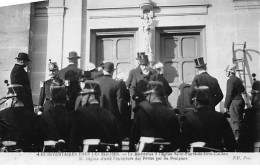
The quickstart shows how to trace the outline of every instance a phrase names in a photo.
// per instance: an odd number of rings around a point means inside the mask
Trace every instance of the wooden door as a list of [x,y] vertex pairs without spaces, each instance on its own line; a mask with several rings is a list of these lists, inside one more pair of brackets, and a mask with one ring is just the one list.
[[114,73],[113,78],[115,78],[118,76],[122,77],[125,82],[127,78],[130,70],[134,67],[134,52],[135,54],[134,47],[134,36],[130,35],[111,35],[109,36],[101,36],[97,37],[97,52],[96,50],[97,56],[97,65],[100,65],[100,63],[111,62],[113,62],[115,66],[115,70],[116,69]]
[[[169,101],[173,107],[177,106],[178,97],[179,93],[179,86],[186,84],[191,84],[192,81],[195,75],[195,69],[194,58],[201,56],[200,55],[200,33],[166,33],[160,35],[160,47],[161,59],[164,64],[164,75],[169,83],[173,90],[172,94],[168,97]],[[186,97],[187,100],[187,94]]]

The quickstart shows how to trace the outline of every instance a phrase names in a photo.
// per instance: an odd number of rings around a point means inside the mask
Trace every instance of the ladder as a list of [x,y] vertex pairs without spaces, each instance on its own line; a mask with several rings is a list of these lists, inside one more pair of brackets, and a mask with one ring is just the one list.
[[[246,42],[238,44],[235,44],[233,41],[232,48],[233,57],[232,62],[238,66],[236,67],[238,67],[236,71],[238,71],[239,75],[239,77],[242,81],[244,85],[245,89],[245,92],[243,94],[244,99],[247,107],[248,109],[250,106],[250,101],[246,91],[247,91],[246,78],[246,62],[245,64],[246,58]],[[242,57],[241,55],[238,59],[236,51],[242,51]],[[235,49],[236,46],[242,46],[242,50],[241,48]]]

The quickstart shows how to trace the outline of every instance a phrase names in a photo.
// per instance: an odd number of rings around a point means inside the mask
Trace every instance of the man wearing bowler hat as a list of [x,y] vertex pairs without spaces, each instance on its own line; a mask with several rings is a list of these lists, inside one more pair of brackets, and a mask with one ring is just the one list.
[[125,98],[126,92],[127,91],[126,86],[123,81],[119,80],[118,81],[112,78],[114,70],[114,64],[111,62],[106,62],[105,64],[104,62],[103,72],[103,76],[94,80],[97,81],[100,83],[101,90],[100,105],[100,106],[112,112],[120,124],[121,126],[121,131],[123,128],[123,124],[129,123],[128,122],[128,118],[130,121],[130,111],[126,110],[128,109],[127,99]]
[[191,93],[190,98],[191,104],[193,104],[195,96],[195,92],[196,94],[194,87],[197,86],[197,87],[201,86],[205,86],[209,87],[211,98],[210,107],[214,110],[215,110],[215,106],[223,99],[223,94],[218,82],[218,80],[207,73],[207,65],[204,61],[203,57],[199,57],[199,58],[194,59],[195,63],[195,68],[197,69],[198,73],[194,78],[191,85]]
[[34,108],[33,109],[33,104],[31,88],[29,79],[27,73],[24,68],[27,66],[30,61],[28,54],[22,52],[18,54],[18,56],[14,59],[17,59],[17,62],[11,72],[10,76],[11,84],[18,84],[23,86],[23,91],[24,91],[22,99],[23,104],[24,103],[25,108],[33,112]]
[[82,70],[78,68],[78,59],[82,58],[79,56],[78,56],[77,52],[73,51],[72,50],[69,54],[68,61],[69,59],[69,65],[66,67],[60,70],[58,74],[61,79],[63,80],[67,80],[69,85],[67,89],[68,102],[67,106],[69,110],[73,110],[75,106],[75,102],[78,94],[80,91],[79,79],[82,73]]

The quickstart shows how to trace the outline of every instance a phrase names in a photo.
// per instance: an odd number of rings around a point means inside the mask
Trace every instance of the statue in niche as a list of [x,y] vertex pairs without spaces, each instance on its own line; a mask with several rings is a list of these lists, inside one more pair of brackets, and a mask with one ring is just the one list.
[[151,46],[152,42],[152,33],[153,27],[152,25],[153,21],[153,17],[150,11],[151,10],[144,10],[143,15],[143,29],[144,35],[145,49],[145,53],[147,53],[147,55],[152,56],[152,50]]

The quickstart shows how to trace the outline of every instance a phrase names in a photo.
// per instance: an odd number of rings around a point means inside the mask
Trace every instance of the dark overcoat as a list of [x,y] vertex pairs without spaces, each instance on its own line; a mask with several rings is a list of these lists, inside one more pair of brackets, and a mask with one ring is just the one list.
[[[170,141],[173,146],[175,149],[179,147],[180,129],[180,127],[178,119],[175,113],[172,108],[167,107],[167,105],[162,103],[155,103],[149,104],[148,102],[144,101],[137,106],[137,112],[136,112],[131,132],[130,141],[130,145],[131,151],[134,151],[134,145],[138,143],[141,136],[142,137],[149,137],[162,138],[167,141]],[[148,110],[150,105],[151,110]],[[148,106],[148,108],[145,107]]]
[[71,145],[70,146],[70,150],[74,152],[78,152],[79,150],[79,146],[83,145],[83,140],[86,139],[99,139],[104,143],[118,143],[118,145],[121,145],[120,130],[118,126],[118,122],[113,114],[109,111],[101,107],[100,108],[98,104],[93,104],[86,107],[79,107],[76,112],[75,111],[76,115],[71,131],[70,138]]
[[211,97],[210,107],[214,110],[215,110],[215,106],[223,99],[223,94],[218,82],[218,80],[210,75],[206,72],[204,72],[200,74],[195,76],[192,82],[191,87],[191,91],[190,100],[192,105],[193,101],[192,99],[196,96],[196,92],[194,88],[196,86],[208,86],[210,91]]
[[231,127],[229,123],[223,114],[212,110],[210,107],[201,107],[196,110],[192,110],[184,114],[184,115],[181,119],[181,127],[184,139],[184,142],[187,149],[189,149],[189,147],[190,143],[197,142],[204,142],[212,148],[221,149],[225,148],[229,152],[234,152],[236,143],[235,140]]
[[1,141],[7,140],[14,141],[15,141],[25,146],[34,144],[35,145],[39,144],[40,142],[38,131],[37,119],[36,118],[35,114],[23,107],[10,107],[0,111],[0,135]]
[[124,85],[123,81],[117,81],[113,79],[112,78],[112,77],[108,75],[104,75],[101,77],[94,80],[98,81],[100,84],[101,89],[100,106],[112,112],[117,119],[121,122],[122,116],[123,115],[124,115],[126,109],[128,109],[127,98],[124,96],[128,94],[126,88],[125,83]]
[[30,83],[27,72],[25,71],[23,66],[16,64],[15,65],[11,72],[10,76],[11,84],[18,84],[23,86],[24,93],[22,97],[22,101],[24,104],[25,108],[33,112],[34,108],[33,109],[33,104],[31,88]]
[[65,140],[66,146],[67,148],[69,144],[69,137],[73,116],[72,118],[72,113],[70,112],[63,106],[57,105],[59,106],[55,106],[52,110],[45,111],[47,112],[42,113],[41,118],[41,131],[43,135],[43,140],[52,140],[57,141],[61,139]]
[[79,80],[82,73],[82,70],[78,68],[76,64],[71,64],[66,67],[60,70],[58,73],[59,78],[63,80],[69,80],[69,85],[67,88],[67,95],[69,100],[67,106],[69,110],[73,110],[75,107],[75,102],[79,92],[80,92],[81,89],[79,84]]

